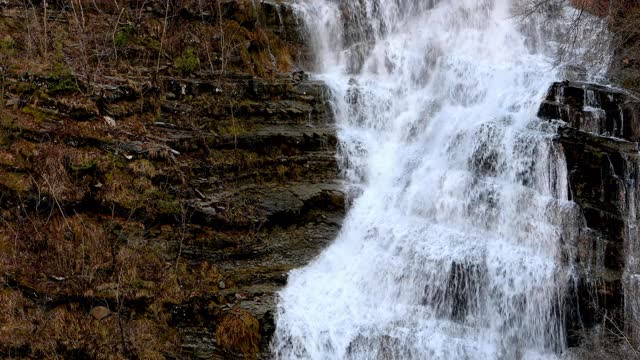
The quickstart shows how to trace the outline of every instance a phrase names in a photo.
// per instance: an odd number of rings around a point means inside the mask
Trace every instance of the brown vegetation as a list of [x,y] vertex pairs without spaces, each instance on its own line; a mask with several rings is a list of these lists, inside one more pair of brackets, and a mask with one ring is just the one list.
[[111,77],[123,74],[153,78],[159,73],[188,76],[193,73],[204,71],[220,76],[230,72],[247,72],[261,76],[271,76],[291,69],[294,55],[292,46],[261,24],[261,20],[250,4],[242,2],[198,1],[153,1],[121,2],[73,0],[64,0],[39,2],[25,0],[15,2],[14,7],[6,11],[0,29],[0,60],[6,68],[16,73],[27,73],[58,79],[60,83],[52,85],[54,91],[79,91],[91,93],[97,91],[100,85],[113,83]]
[[216,334],[216,342],[222,346],[225,350],[239,352],[247,359],[254,359],[259,351],[260,334],[259,333],[259,323],[252,315],[245,311],[241,310],[233,310],[227,314],[219,325]]
[[[227,314],[231,300],[219,292],[236,284],[217,263],[184,253],[192,243],[221,244],[234,251],[246,245],[224,237],[242,238],[247,231],[222,236],[211,224],[194,224],[189,199],[200,198],[195,171],[229,177],[213,185],[217,189],[225,182],[281,179],[288,174],[280,150],[238,149],[239,137],[258,127],[255,119],[239,121],[237,113],[257,113],[261,103],[242,102],[247,82],[256,77],[271,81],[292,69],[298,46],[285,39],[263,14],[244,1],[9,0],[0,7],[0,358],[185,358],[176,322],[191,322],[208,327],[225,350],[250,358],[256,357],[260,340],[258,320],[239,309]],[[209,88],[204,94],[192,96],[184,84],[191,78],[204,81]],[[220,215],[240,219],[254,226],[247,218],[253,210],[248,203],[246,210]],[[97,305],[109,309],[111,316],[98,320],[89,315]]]

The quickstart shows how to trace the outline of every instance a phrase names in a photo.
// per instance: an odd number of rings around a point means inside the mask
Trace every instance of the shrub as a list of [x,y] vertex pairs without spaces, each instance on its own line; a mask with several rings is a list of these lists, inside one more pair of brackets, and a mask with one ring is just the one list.
[[76,79],[72,73],[70,69],[59,63],[54,65],[54,68],[48,79],[48,93],[52,95],[65,94],[74,93],[80,90],[77,83]]
[[115,34],[114,39],[114,45],[117,47],[123,47],[129,44],[131,40],[132,37],[136,35],[137,32],[134,26],[130,25],[127,25],[121,29]]
[[10,56],[14,55],[16,46],[16,42],[15,41],[10,35],[7,35],[0,39],[0,55],[6,56]]
[[197,70],[200,66],[200,61],[197,55],[192,48],[189,48],[184,51],[180,57],[176,58],[174,64],[176,68],[180,72],[185,75],[190,74]]

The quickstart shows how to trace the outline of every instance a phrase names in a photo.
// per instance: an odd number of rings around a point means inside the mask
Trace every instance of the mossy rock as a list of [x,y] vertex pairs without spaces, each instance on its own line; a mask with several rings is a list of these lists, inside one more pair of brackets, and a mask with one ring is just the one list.
[[150,179],[154,178],[157,174],[157,171],[155,167],[152,162],[146,159],[140,159],[128,164],[129,169],[130,169],[138,176],[142,176],[146,177]]
[[148,205],[148,210],[159,215],[177,215],[181,213],[182,209],[181,205],[179,200],[174,197],[173,195],[167,194],[155,187],[151,187],[142,195],[146,198]]
[[13,142],[13,138],[12,134],[2,133],[0,133],[0,148],[6,148],[12,144]]
[[35,84],[28,82],[17,82],[9,87],[9,91],[13,92],[20,95],[30,95],[34,93],[38,88]]
[[11,190],[19,193],[23,193],[28,191],[31,189],[32,185],[31,179],[26,175],[22,174],[7,172],[0,172],[0,185],[1,185]]
[[55,115],[52,114],[37,107],[33,106],[25,106],[22,110],[23,113],[31,115],[36,123],[40,123],[47,119],[48,118],[55,118]]
[[161,47],[161,43],[159,40],[146,36],[138,39],[137,43],[146,49],[157,52],[160,51]]
[[51,95],[55,95],[68,94],[76,93],[80,91],[77,80],[70,69],[61,64],[55,64],[53,70],[49,76],[47,80],[47,93]]

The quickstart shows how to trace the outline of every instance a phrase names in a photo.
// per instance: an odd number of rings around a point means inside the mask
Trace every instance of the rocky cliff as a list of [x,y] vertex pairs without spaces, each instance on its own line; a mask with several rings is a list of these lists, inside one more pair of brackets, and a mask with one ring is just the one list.
[[557,140],[566,156],[571,199],[580,206],[581,218],[578,223],[579,233],[573,254],[577,262],[575,290],[568,296],[567,306],[569,345],[578,345],[587,330],[603,324],[621,337],[638,331],[638,265],[638,181],[640,160],[638,142],[640,138],[639,118],[640,114],[640,100],[620,90],[580,82],[564,82],[553,84],[540,108],[539,117],[562,121]]
[[[273,326],[274,293],[286,282],[287,272],[308,262],[333,238],[339,229],[345,206],[335,159],[336,138],[327,88],[297,68],[308,61],[308,52],[292,10],[286,3],[239,0],[201,1],[103,1],[65,0],[25,2],[0,0],[0,301],[0,358],[265,358]],[[635,325],[640,306],[637,302],[638,204],[638,154],[640,102],[625,92],[583,83],[554,83],[540,109],[539,117],[560,122],[557,140],[567,159],[571,198],[580,208],[575,246],[566,251],[578,263],[574,289],[565,299],[570,345],[579,345],[585,331],[601,323]]]
[[337,173],[335,154],[336,140],[326,87],[298,70],[295,65],[304,62],[306,52],[291,9],[286,4],[251,1],[73,1],[0,2],[0,237],[0,358],[254,358],[267,350],[271,332],[275,292],[285,283],[288,270],[307,263],[336,234],[345,208]]

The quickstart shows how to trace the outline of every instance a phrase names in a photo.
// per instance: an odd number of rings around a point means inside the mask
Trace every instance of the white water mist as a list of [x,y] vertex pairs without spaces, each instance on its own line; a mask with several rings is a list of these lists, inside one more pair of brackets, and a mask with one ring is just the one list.
[[572,273],[571,262],[562,260],[562,249],[567,241],[560,216],[574,206],[567,200],[566,167],[562,153],[553,143],[554,130],[535,116],[540,100],[557,76],[545,51],[543,33],[532,18],[526,26],[513,18],[512,0],[306,0],[296,4],[314,45],[318,74],[333,90],[342,166],[347,181],[359,190],[336,241],[308,266],[292,272],[279,300],[273,355],[279,359],[551,359],[564,349],[563,296]]

